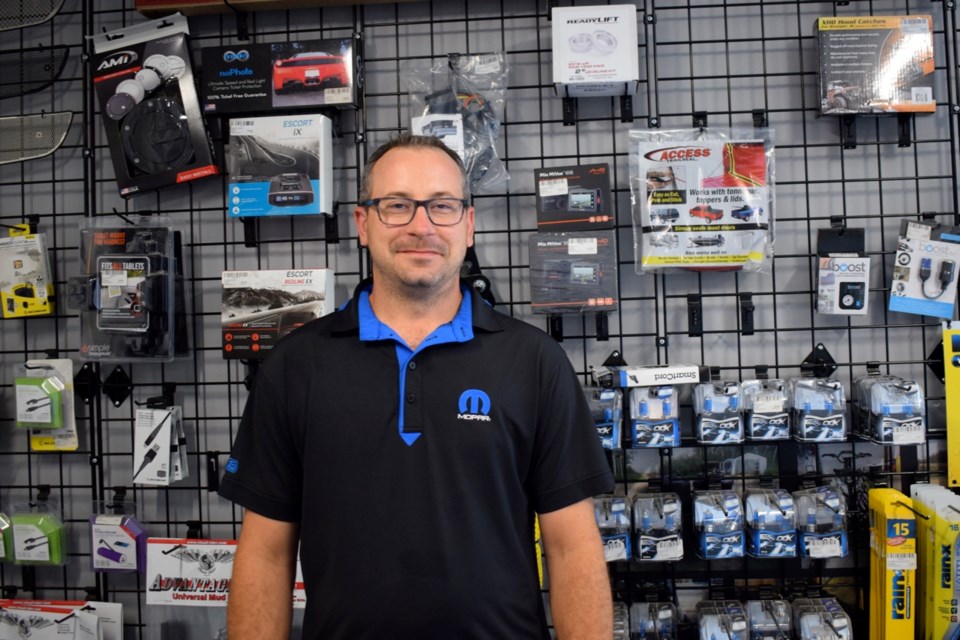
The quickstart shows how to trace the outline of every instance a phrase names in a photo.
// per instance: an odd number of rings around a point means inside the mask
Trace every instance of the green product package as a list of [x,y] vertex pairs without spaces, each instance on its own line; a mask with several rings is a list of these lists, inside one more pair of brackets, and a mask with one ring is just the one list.
[[5,561],[12,561],[13,557],[12,550],[12,537],[11,524],[9,518],[0,512],[0,562]]
[[[59,566],[66,563],[66,527],[51,509],[43,509],[48,505],[38,505],[29,511],[14,512],[10,517],[12,533],[12,550],[14,564],[25,565]],[[8,535],[4,534],[4,540]]]
[[42,428],[58,429],[63,427],[63,399],[62,392],[65,386],[57,377],[49,376],[19,376],[15,378],[16,404],[17,412],[15,426],[19,428],[43,429]]

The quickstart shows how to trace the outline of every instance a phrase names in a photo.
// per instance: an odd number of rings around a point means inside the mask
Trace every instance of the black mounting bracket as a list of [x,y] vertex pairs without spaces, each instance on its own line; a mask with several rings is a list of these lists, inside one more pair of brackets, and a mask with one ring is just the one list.
[[828,378],[837,368],[835,361],[827,349],[822,343],[818,343],[813,350],[803,361],[801,365],[802,372],[809,373],[818,378]]
[[687,296],[688,318],[688,336],[693,337],[702,336],[703,330],[702,296],[699,294],[690,294]]
[[741,325],[741,335],[753,335],[755,331],[754,316],[755,305],[752,299],[752,293],[740,293],[739,298]]
[[123,368],[118,365],[103,382],[102,387],[104,394],[111,400],[115,407],[121,406],[126,399],[130,396],[133,390],[133,385],[131,379]]
[[93,398],[98,394],[101,387],[101,382],[98,374],[96,364],[87,362],[82,364],[78,372],[74,378],[74,385],[75,393],[80,397],[84,404],[90,404]]

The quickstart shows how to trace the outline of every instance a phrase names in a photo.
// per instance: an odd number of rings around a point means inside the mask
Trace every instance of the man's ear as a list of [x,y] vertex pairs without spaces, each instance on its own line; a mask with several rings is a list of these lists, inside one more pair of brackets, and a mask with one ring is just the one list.
[[354,210],[355,224],[357,229],[359,241],[362,248],[367,246],[367,232],[366,228],[367,218],[367,208],[357,205]]
[[471,205],[467,210],[465,214],[468,226],[468,231],[467,246],[471,248],[474,244],[475,220],[475,208]]

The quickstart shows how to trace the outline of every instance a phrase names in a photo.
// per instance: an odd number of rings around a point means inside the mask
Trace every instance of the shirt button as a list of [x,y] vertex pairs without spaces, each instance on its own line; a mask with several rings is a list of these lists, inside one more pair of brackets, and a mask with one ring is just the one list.
[[407,399],[408,403],[415,403],[416,401],[416,395],[414,394],[408,394]]
[[408,366],[410,370],[415,370],[417,365],[416,366],[416,362],[412,361],[411,361]]

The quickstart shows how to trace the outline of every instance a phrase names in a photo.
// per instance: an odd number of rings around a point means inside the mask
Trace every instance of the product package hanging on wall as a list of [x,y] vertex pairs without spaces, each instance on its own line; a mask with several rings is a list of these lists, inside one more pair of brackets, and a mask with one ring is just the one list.
[[50,315],[54,312],[54,289],[44,235],[29,232],[29,225],[24,224],[11,231],[9,237],[0,237],[0,301],[4,318]]
[[146,568],[146,545],[147,535],[143,526],[136,518],[136,505],[133,501],[98,501],[94,503],[89,522],[89,531],[91,538],[91,561],[93,570],[100,572],[144,572]]
[[106,132],[120,195],[128,197],[138,193],[217,174],[218,170],[200,109],[187,40],[189,30],[186,18],[178,13],[165,18],[93,36],[93,81]]
[[10,519],[0,511],[0,562],[9,561],[13,561],[12,542],[12,532]]
[[502,51],[473,55],[451,54],[437,62],[416,62],[402,70],[403,80],[411,99],[411,133],[439,138],[450,148],[459,154],[466,168],[472,194],[486,194],[499,192],[507,186],[509,175],[498,155],[496,144],[499,134],[508,79],[506,56]]
[[900,231],[890,293],[888,310],[948,319],[953,319],[957,292],[957,266],[960,261],[960,227],[942,224],[933,221],[901,220]]
[[630,130],[630,168],[636,269],[638,273],[654,272],[676,268],[699,270],[762,270],[773,253],[774,163],[773,129],[705,129],[652,131]]
[[189,470],[186,449],[186,439],[182,419],[182,409],[178,406],[141,408],[136,411],[134,430],[134,463],[132,479],[134,483],[143,485],[166,486],[189,477]]
[[14,381],[16,396],[16,427],[30,429],[30,447],[32,451],[77,451],[79,444],[75,411],[73,362],[68,358],[30,360],[16,367]]
[[81,226],[81,257],[83,273],[68,280],[68,305],[79,310],[81,333],[80,358],[93,361],[168,361],[187,352],[185,308],[178,232],[174,231],[166,218],[145,216],[131,224],[116,224],[112,218],[85,219]]
[[40,494],[36,501],[18,503],[14,504],[10,517],[13,533],[13,559],[16,564],[57,566],[67,564],[67,529],[61,518],[59,506],[56,500],[49,499],[48,495]]
[[540,314],[577,314],[617,310],[619,299],[615,231],[611,230],[558,233],[534,233],[529,239],[530,255],[531,304],[532,312]]

